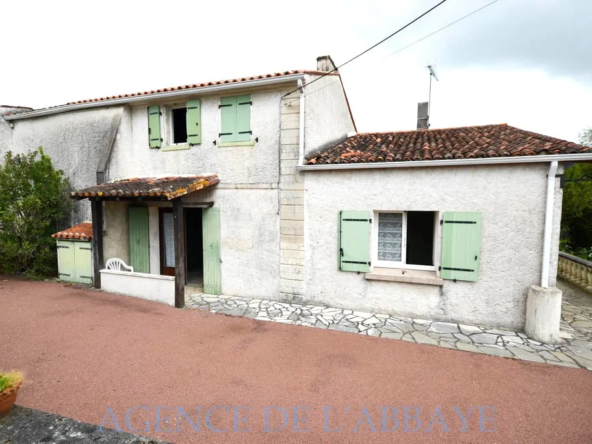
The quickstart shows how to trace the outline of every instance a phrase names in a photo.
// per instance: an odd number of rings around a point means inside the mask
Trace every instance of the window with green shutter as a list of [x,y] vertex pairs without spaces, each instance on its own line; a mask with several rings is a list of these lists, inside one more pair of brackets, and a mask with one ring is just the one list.
[[442,231],[442,254],[441,275],[442,279],[470,281],[477,281],[479,276],[480,262],[481,227],[481,213],[473,212],[447,212],[443,214]]
[[161,125],[161,115],[160,106],[156,105],[148,107],[148,120],[149,140],[149,144],[150,148],[160,148],[162,144]]
[[251,127],[251,106],[252,104],[250,95],[240,95],[242,96],[222,97],[219,106],[221,110],[221,131],[219,135],[222,142],[239,142],[250,141],[252,132]]
[[190,145],[201,144],[201,104],[199,99],[194,99],[187,102],[186,126],[187,136],[187,141]]
[[370,235],[371,213],[368,211],[341,211],[339,221],[339,266],[341,271],[369,272],[371,263],[370,260]]

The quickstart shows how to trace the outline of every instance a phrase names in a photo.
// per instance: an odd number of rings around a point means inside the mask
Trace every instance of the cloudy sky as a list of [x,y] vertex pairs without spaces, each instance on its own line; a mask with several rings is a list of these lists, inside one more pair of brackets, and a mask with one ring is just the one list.
[[[293,69],[315,69],[317,56],[330,54],[338,65],[372,45],[434,5],[440,0],[301,0],[293,2],[259,0],[206,2],[169,0],[165,1],[104,1],[23,1],[2,3],[3,66],[0,72],[0,103],[38,108],[88,98]],[[427,100],[429,75],[425,65],[435,65],[440,81],[433,84],[431,128],[498,123],[504,123],[576,142],[580,130],[592,126],[592,36],[591,27],[592,0],[499,0],[479,12],[398,53],[404,47],[487,4],[493,0],[449,0],[426,17],[341,70],[359,131],[415,130],[417,102]]]

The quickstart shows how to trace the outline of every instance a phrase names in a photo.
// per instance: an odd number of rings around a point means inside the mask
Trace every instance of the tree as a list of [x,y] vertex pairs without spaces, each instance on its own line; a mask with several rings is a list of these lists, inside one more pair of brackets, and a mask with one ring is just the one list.
[[[568,247],[575,253],[587,259],[592,251],[592,164],[581,163],[573,165],[565,171],[565,186],[563,192],[562,223],[562,230],[568,237]],[[592,127],[580,133],[579,141],[582,145],[592,147]]]
[[54,169],[50,158],[40,149],[21,155],[14,155],[10,152],[6,153],[3,165],[0,165],[0,269],[6,273],[24,273],[34,276],[41,276],[55,274],[57,267],[56,241],[50,235],[59,230],[71,210],[71,203],[68,194],[70,188],[68,179],[64,175],[63,171]]

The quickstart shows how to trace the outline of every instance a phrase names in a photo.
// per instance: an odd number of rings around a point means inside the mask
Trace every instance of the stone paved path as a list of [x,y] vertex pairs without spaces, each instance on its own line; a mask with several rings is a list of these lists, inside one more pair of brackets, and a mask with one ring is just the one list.
[[314,305],[293,304],[269,300],[199,294],[191,295],[185,306],[190,309],[202,309],[231,316],[239,316],[288,324],[328,329],[437,346],[447,348],[567,367],[592,369],[592,300],[587,300],[581,291],[560,282],[565,296],[562,334],[564,338],[561,344],[544,344],[528,338],[524,333],[498,329],[402,317]]

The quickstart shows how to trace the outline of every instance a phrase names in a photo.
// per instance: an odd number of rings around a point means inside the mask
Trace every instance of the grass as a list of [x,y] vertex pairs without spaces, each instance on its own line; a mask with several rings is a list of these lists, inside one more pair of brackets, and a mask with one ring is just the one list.
[[18,371],[14,370],[9,372],[0,372],[0,393],[8,389],[15,387],[19,385],[23,382],[24,378],[23,372]]

